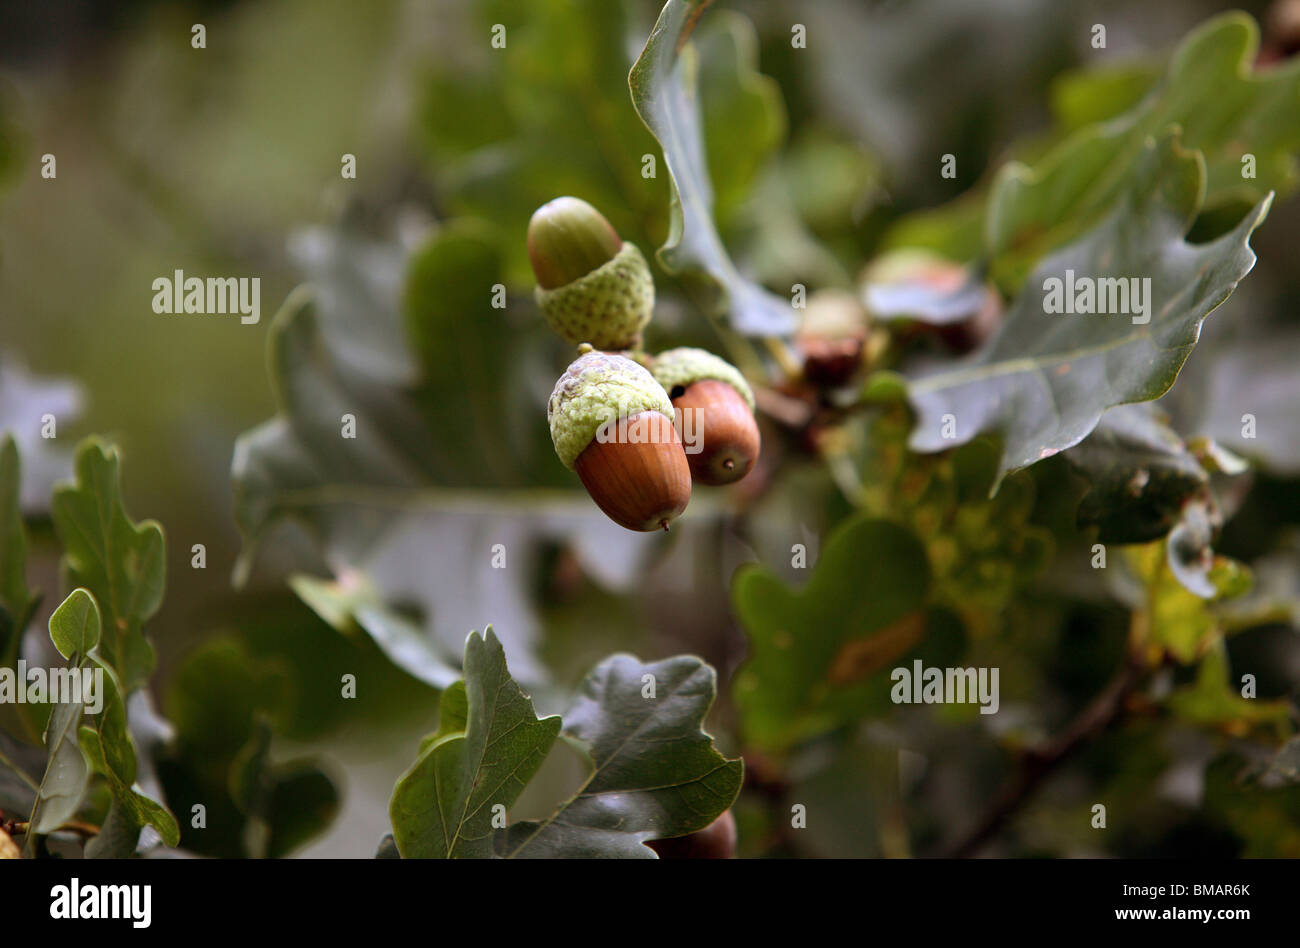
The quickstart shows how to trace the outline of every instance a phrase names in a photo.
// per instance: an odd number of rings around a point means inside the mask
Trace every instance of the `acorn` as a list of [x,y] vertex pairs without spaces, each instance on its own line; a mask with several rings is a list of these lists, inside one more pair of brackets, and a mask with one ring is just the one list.
[[660,859],[719,859],[734,858],[737,840],[736,820],[729,808],[707,827],[697,832],[683,836],[651,841],[647,844],[656,852]]
[[852,382],[863,366],[868,320],[865,310],[853,294],[838,290],[821,290],[810,295],[795,341],[803,359],[804,378],[815,387],[826,389],[840,388]]
[[754,416],[754,395],[739,370],[724,360],[704,350],[695,348],[676,348],[654,356],[650,371],[667,392],[678,415],[678,424],[693,479],[705,484],[717,486],[737,482],[750,471],[759,454],[760,435]]
[[674,422],[674,409],[664,390],[644,367],[623,355],[588,350],[571,363],[557,382],[548,402],[548,419],[556,454],[565,466],[575,471],[597,506],[616,523],[632,531],[668,530],[669,524],[684,511],[690,499],[692,475]]
[[550,328],[573,344],[588,343],[603,351],[639,348],[642,330],[651,318],[655,297],[653,280],[646,259],[634,243],[623,241],[608,221],[596,208],[581,199],[566,196],[554,199],[538,209],[530,220],[527,236],[528,253],[538,284],[534,295]]

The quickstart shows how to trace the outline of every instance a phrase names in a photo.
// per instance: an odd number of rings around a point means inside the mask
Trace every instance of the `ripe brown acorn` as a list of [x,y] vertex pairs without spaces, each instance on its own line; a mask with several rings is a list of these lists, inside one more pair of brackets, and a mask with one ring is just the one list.
[[716,486],[729,484],[741,479],[750,471],[759,454],[761,439],[753,414],[754,406],[752,392],[740,372],[724,360],[704,350],[691,348],[678,348],[661,353],[652,360],[651,371],[672,399],[692,476],[699,483]]
[[651,841],[647,844],[663,859],[722,859],[734,857],[737,839],[736,821],[729,808],[705,829],[685,836]]
[[691,490],[690,470],[680,437],[673,424],[674,410],[666,392],[643,366],[622,355],[597,351],[587,350],[571,364],[557,382],[548,404],[548,419],[557,455],[565,466],[575,471],[600,509],[620,526],[637,531],[664,529],[687,507]]
[[713,379],[702,379],[685,386],[675,386],[669,393],[675,411],[681,415],[688,436],[694,428],[702,442],[702,449],[697,453],[685,453],[692,477],[698,482],[715,486],[730,484],[747,475],[758,456],[761,442],[760,434],[752,412],[740,393],[728,383]]
[[690,499],[691,473],[681,441],[671,421],[658,411],[648,411],[633,416],[627,420],[627,431],[639,430],[637,441],[593,439],[575,461],[575,470],[591,497],[605,514],[621,526],[634,531],[668,530],[670,523],[684,511]]

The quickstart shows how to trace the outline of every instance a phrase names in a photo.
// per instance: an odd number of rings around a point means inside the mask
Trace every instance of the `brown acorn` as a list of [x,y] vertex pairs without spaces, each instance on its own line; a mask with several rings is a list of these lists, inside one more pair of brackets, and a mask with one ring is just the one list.
[[734,857],[737,839],[737,829],[735,819],[729,808],[711,824],[698,832],[679,837],[651,841],[647,844],[663,859],[722,859]]
[[548,416],[555,450],[563,463],[575,471],[598,507],[617,524],[634,531],[667,530],[671,522],[684,511],[690,499],[691,475],[681,440],[673,424],[674,409],[666,394],[644,367],[621,355],[590,350],[573,362],[557,383],[548,404]]
[[740,480],[751,470],[759,454],[761,438],[754,416],[754,404],[752,392],[740,372],[724,360],[702,349],[678,348],[659,354],[652,362],[651,371],[672,399],[693,480],[707,485],[720,486]]
[[821,290],[810,296],[795,342],[803,358],[803,377],[812,385],[821,389],[836,389],[850,384],[863,367],[868,319],[862,306],[852,294],[836,290]]

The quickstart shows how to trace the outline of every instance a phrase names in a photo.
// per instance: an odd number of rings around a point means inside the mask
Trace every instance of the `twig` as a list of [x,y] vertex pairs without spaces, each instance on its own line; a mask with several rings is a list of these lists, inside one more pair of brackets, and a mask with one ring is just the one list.
[[1124,665],[1103,691],[1078,714],[1061,734],[1042,747],[1030,749],[1022,755],[1017,773],[1001,790],[978,825],[948,853],[952,858],[967,858],[973,856],[988,842],[995,837],[1015,813],[1027,802],[1059,764],[1082,746],[1105,731],[1121,716],[1127,699],[1141,681],[1143,669],[1136,661],[1126,657]]

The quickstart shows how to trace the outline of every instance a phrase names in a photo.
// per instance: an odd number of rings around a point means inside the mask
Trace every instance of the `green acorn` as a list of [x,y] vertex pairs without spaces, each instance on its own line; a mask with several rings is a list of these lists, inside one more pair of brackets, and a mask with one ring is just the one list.
[[613,520],[628,529],[638,531],[665,529],[685,508],[690,498],[691,474],[680,438],[674,426],[674,409],[665,392],[646,369],[633,360],[620,355],[588,350],[571,364],[557,382],[548,402],[548,420],[556,453],[565,466],[575,471],[597,505]]
[[591,204],[574,197],[559,197],[538,208],[530,220],[527,237],[528,254],[538,283],[535,296],[549,326],[574,345],[586,342],[603,351],[639,348],[642,330],[651,318],[654,302],[654,285],[648,264],[636,245],[622,240],[612,226]]
[[761,438],[753,413],[755,405],[752,391],[739,370],[721,358],[699,348],[678,348],[659,353],[650,365],[652,374],[668,393],[679,416],[678,423],[685,442],[687,460],[694,480],[710,485],[725,485],[743,478],[751,469],[759,454]]

